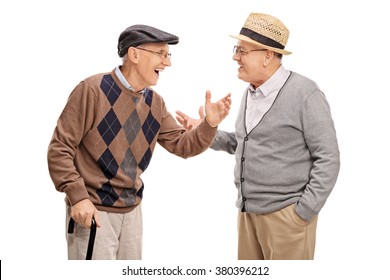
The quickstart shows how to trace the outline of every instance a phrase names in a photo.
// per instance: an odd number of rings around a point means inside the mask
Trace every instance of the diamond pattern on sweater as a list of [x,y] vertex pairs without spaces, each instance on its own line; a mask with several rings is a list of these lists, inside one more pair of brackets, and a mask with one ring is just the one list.
[[107,97],[107,98],[111,105],[112,106],[116,101],[120,95],[121,94],[121,90],[118,86],[114,81],[111,75],[105,75],[102,80],[100,86],[100,87]]
[[150,148],[148,148],[145,153],[141,160],[140,161],[138,165],[142,171],[145,171],[149,164],[152,156],[152,152],[151,152]]
[[129,143],[132,144],[136,138],[141,128],[141,124],[139,116],[136,110],[134,110],[130,116],[126,121],[123,126],[123,128],[125,132],[126,137]]
[[117,201],[119,197],[117,193],[114,190],[109,181],[102,185],[102,188],[97,190],[97,194],[98,194],[101,200],[103,205],[107,206],[111,206]]
[[136,194],[136,196],[140,197],[142,200],[143,196],[144,186],[143,183],[141,187]]
[[136,200],[136,190],[135,188],[132,188],[128,189],[123,189],[123,190],[120,195],[120,198],[124,200],[125,205],[134,205],[134,204]]
[[107,179],[111,179],[117,174],[119,166],[118,165],[114,157],[108,147],[98,160],[98,163],[103,172]]
[[134,97],[132,98],[134,105],[137,105],[140,99],[141,98],[136,97]]
[[[154,93],[151,89],[147,89],[141,94],[144,96],[135,96],[121,95],[121,90],[115,82],[111,75],[105,75],[102,80],[100,86],[112,108],[107,109],[106,114],[98,124],[97,129],[103,140],[100,144],[102,154],[97,161],[101,169],[108,181],[101,186],[101,188],[96,191],[103,205],[107,206],[122,205],[130,206],[134,205],[137,197],[142,198],[144,188],[143,184],[139,189],[133,185],[137,180],[138,173],[145,171],[149,164],[152,157],[152,151],[150,146],[155,140],[161,125],[154,117],[151,111]],[[127,176],[125,185],[117,186],[118,182],[113,180],[118,175],[121,181],[124,175]],[[114,190],[114,186],[119,188]]]
[[110,110],[99,124],[97,128],[102,138],[105,142],[108,147],[110,144],[115,138],[117,134],[120,130],[122,126],[117,117],[113,109],[111,108]]
[[153,93],[150,89],[146,89],[144,93],[143,94],[145,99],[145,103],[150,107],[151,107],[152,101]]
[[137,163],[132,152],[131,153],[131,149],[128,149],[126,153],[123,161],[120,166],[121,168],[125,173],[125,174],[129,176],[133,182],[136,180],[136,171]]
[[151,144],[156,136],[160,128],[160,124],[159,123],[153,116],[150,110],[149,113],[142,127],[143,132],[148,143]]

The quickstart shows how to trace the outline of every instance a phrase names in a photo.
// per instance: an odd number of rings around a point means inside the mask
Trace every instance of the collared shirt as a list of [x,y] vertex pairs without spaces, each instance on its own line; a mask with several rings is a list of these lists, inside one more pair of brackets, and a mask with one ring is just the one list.
[[286,70],[283,66],[280,66],[278,70],[264,83],[255,90],[251,84],[247,90],[247,103],[245,123],[248,134],[261,120],[265,114],[271,107],[275,100],[279,91],[282,87],[290,75],[290,71]]
[[[120,69],[120,66],[117,66],[115,69],[115,73],[123,85],[130,90],[134,92],[135,92],[133,88],[126,79],[122,73]],[[144,93],[146,89],[145,88],[138,92],[142,94]]]

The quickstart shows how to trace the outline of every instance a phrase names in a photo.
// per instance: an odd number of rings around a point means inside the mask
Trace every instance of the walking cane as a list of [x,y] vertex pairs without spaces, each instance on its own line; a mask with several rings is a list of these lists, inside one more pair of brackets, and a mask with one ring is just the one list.
[[[93,249],[95,240],[96,232],[96,222],[93,216],[91,223],[90,234],[88,244],[87,252],[86,256],[86,260],[92,260]],[[68,234],[73,234],[74,230],[75,222],[73,218],[70,218],[68,228]]]

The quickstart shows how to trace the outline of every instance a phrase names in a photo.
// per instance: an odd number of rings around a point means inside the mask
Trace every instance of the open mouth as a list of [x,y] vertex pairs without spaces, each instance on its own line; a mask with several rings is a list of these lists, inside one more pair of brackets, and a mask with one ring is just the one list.
[[158,69],[154,70],[158,77],[160,74],[161,71],[162,73],[163,69],[162,69]]

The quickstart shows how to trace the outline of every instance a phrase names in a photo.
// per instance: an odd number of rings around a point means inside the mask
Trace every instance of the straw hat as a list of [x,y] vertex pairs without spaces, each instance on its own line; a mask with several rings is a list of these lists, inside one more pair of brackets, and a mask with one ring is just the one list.
[[232,37],[237,39],[255,44],[267,49],[286,55],[291,54],[291,52],[284,49],[287,43],[289,35],[289,31],[285,25],[278,19],[270,15],[259,13],[251,13],[248,17],[244,25],[241,30],[239,35],[229,35]]

